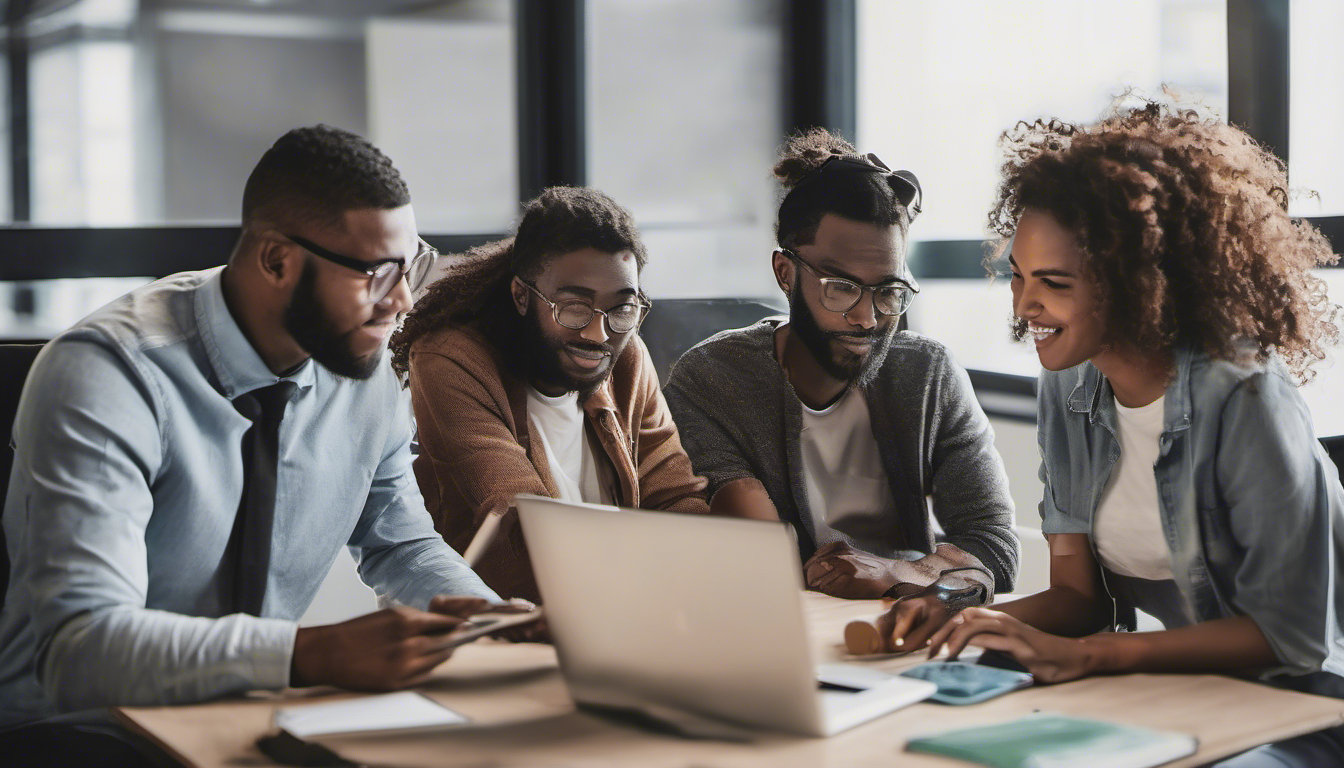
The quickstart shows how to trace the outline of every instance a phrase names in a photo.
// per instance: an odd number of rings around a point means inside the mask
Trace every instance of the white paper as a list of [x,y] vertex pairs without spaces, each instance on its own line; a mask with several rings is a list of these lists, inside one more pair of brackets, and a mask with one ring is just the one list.
[[275,725],[300,739],[325,735],[430,728],[463,724],[469,722],[468,718],[418,693],[412,692],[401,692],[389,694],[365,697],[326,704],[280,708],[275,712]]

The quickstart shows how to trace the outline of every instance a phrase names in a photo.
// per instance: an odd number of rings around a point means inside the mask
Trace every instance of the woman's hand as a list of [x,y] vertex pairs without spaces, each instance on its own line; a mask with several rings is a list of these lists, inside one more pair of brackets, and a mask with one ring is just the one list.
[[953,615],[944,602],[932,595],[922,595],[900,599],[886,613],[878,617],[875,624],[882,645],[868,652],[902,653],[915,651],[925,646],[933,634],[946,624]]
[[1008,653],[1029,670],[1039,682],[1056,683],[1077,679],[1095,673],[1099,668],[1098,647],[1084,639],[1064,638],[1038,630],[1005,613],[983,608],[968,608],[950,619],[930,638],[929,658],[936,656],[945,645],[949,659],[955,660],[967,645]]

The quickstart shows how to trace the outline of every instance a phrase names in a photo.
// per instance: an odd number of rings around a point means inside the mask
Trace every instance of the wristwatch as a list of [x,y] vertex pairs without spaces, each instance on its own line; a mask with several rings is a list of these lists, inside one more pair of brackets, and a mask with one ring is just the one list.
[[[990,596],[988,588],[984,584],[976,583],[963,587],[955,587],[941,582],[944,577],[952,573],[971,570],[979,571],[993,578],[993,574],[983,567],[975,566],[965,566],[942,570],[936,579],[926,587],[913,593],[908,593],[909,584],[897,584],[887,591],[884,596],[899,599],[911,597],[934,596],[947,607],[950,612],[956,612],[968,607],[978,606],[987,602]],[[907,590],[906,594],[900,593]]]

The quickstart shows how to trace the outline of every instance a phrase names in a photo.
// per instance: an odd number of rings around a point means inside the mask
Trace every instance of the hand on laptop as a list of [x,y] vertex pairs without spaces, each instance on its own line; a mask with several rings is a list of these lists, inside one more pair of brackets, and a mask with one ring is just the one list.
[[[451,656],[454,648],[443,648],[441,640],[465,621],[463,616],[398,607],[383,610],[337,624],[299,628],[296,633],[291,670],[291,686],[305,686],[327,684],[352,690],[371,691],[395,690],[416,684],[427,678],[432,670]],[[473,599],[484,607],[489,605],[488,601]]]
[[837,597],[856,599],[873,599],[881,597],[894,586],[903,582],[901,568],[905,561],[891,560],[863,552],[842,541],[835,541],[818,548],[804,566],[804,574],[807,587]]
[[[429,611],[466,619],[474,615],[487,612],[497,614],[527,613],[536,609],[536,605],[525,599],[513,598],[503,603],[492,603],[476,598],[449,596],[441,596],[431,599]],[[510,642],[552,642],[544,615],[536,622],[503,630],[489,635],[494,638],[506,640]]]

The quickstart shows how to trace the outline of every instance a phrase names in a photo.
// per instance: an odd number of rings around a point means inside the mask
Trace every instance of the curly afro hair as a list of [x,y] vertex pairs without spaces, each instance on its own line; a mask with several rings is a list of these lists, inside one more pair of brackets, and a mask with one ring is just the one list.
[[312,223],[322,226],[334,225],[346,211],[362,209],[393,209],[409,204],[411,199],[407,186],[389,158],[363,137],[344,130],[325,125],[293,129],[282,136],[262,157],[246,181],[242,205],[242,220],[245,226],[259,219],[275,224]]
[[447,325],[474,324],[501,352],[508,366],[521,371],[524,363],[510,356],[522,347],[509,339],[519,331],[521,319],[515,309],[509,288],[514,275],[534,281],[550,258],[590,247],[606,253],[632,253],[641,272],[647,262],[647,254],[631,214],[604,193],[587,187],[552,187],[524,205],[515,237],[482,245],[456,258],[450,272],[427,289],[391,340],[393,368],[404,375],[408,373],[410,348],[419,337]]
[[1325,284],[1309,270],[1337,260],[1327,239],[1309,223],[1288,216],[1286,165],[1241,130],[1188,109],[1150,102],[1136,108],[1116,108],[1095,125],[1083,126],[1052,120],[1019,123],[1000,138],[1008,156],[996,203],[989,216],[989,227],[1003,238],[989,252],[987,267],[999,263],[1025,209],[1043,211],[1077,236],[1085,276],[1099,286],[1101,316],[1106,319],[1106,344],[1139,349],[1168,350],[1182,344],[1221,360],[1262,362],[1276,352],[1299,382],[1311,379],[1310,366],[1325,357],[1324,347],[1338,342],[1337,307],[1327,300]]

